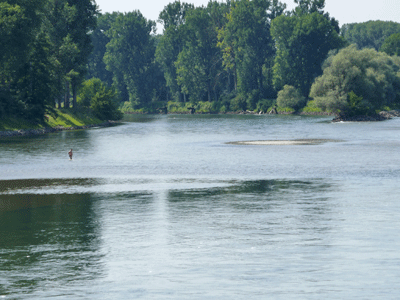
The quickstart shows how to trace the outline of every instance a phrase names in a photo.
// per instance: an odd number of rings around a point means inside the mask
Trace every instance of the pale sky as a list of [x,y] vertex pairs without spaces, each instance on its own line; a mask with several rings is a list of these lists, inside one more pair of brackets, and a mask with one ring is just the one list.
[[[326,0],[325,11],[330,13],[331,17],[335,17],[339,22],[340,26],[347,23],[358,23],[373,20],[392,21],[400,23],[400,0]],[[164,9],[165,6],[175,0],[95,0],[102,13],[117,11],[122,12],[127,12],[135,10],[139,10],[143,14],[145,18],[156,21],[160,12]],[[208,0],[183,0],[183,2],[191,3],[196,6],[207,5]],[[280,0],[287,4],[288,10],[296,6],[293,0]],[[161,27],[159,26],[158,33],[161,33]]]

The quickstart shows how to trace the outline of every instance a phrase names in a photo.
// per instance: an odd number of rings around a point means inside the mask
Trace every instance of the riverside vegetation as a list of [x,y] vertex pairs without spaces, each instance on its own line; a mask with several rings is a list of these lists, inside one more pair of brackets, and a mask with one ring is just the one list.
[[198,7],[181,1],[171,2],[160,12],[158,22],[164,27],[161,34],[156,34],[156,21],[148,20],[137,10],[127,13],[118,12],[101,14],[94,0],[9,0],[0,2],[0,130],[29,127],[58,126],[48,121],[48,117],[66,114],[86,116],[82,122],[86,124],[120,119],[123,113],[227,113],[231,112],[329,114],[335,114],[344,119],[360,115],[372,118],[376,113],[400,108],[400,24],[393,22],[372,21],[363,23],[346,24],[342,26],[324,10],[325,0],[293,0],[298,5],[291,11],[286,10],[286,5],[277,0],[240,0],[221,2],[211,1],[205,6]]

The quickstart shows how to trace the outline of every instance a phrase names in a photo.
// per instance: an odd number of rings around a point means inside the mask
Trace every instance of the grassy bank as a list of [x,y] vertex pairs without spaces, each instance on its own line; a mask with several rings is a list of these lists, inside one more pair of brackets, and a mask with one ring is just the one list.
[[8,131],[21,130],[34,129],[51,128],[62,127],[66,128],[99,124],[103,123],[103,121],[95,117],[88,112],[83,112],[81,111],[77,112],[67,109],[55,109],[55,113],[46,115],[46,120],[42,122],[37,122],[27,121],[21,118],[16,117],[2,118],[0,120],[0,131]]

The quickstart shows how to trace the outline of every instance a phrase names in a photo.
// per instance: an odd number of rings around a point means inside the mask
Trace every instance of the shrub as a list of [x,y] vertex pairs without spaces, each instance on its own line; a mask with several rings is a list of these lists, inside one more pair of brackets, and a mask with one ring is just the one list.
[[251,110],[257,109],[256,108],[258,101],[259,103],[260,95],[260,91],[258,90],[252,90],[252,92],[248,95],[247,100],[247,108]]
[[281,108],[290,108],[294,110],[297,110],[304,106],[306,101],[305,97],[301,95],[300,91],[294,87],[286,84],[282,90],[278,92],[277,103],[277,105]]
[[309,113],[318,113],[322,112],[322,109],[316,105],[315,101],[313,100],[309,101],[308,101],[307,105],[302,109],[302,112]]
[[369,49],[356,50],[355,44],[341,50],[326,63],[324,67],[323,75],[317,78],[311,88],[310,97],[314,99],[317,106],[324,110],[328,109],[338,113],[358,113],[365,114],[370,113],[385,106],[395,107],[400,101],[400,77],[398,72],[400,68],[400,58],[395,56],[391,57],[384,53]]
[[233,111],[245,111],[247,108],[247,102],[244,96],[240,94],[238,95],[230,101],[230,109]]
[[275,101],[270,99],[262,99],[257,103],[256,110],[258,112],[262,111],[263,113],[268,112],[269,108],[271,108],[274,104]]

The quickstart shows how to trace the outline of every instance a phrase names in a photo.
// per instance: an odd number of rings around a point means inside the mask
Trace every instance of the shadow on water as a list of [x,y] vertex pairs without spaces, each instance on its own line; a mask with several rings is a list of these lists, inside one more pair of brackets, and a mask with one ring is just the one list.
[[[27,296],[77,295],[76,289],[96,293],[91,287],[112,273],[123,274],[128,271],[117,269],[109,270],[110,266],[116,268],[112,260],[116,252],[120,261],[132,267],[126,280],[134,285],[137,277],[133,267],[145,269],[157,259],[160,266],[170,268],[183,259],[192,264],[193,251],[200,255],[207,266],[214,258],[220,261],[232,260],[245,249],[251,249],[242,259],[254,263],[253,259],[265,259],[265,252],[274,255],[277,246],[282,247],[292,240],[296,245],[321,244],[330,228],[326,224],[332,216],[332,204],[329,200],[329,194],[335,185],[324,180],[258,180],[244,181],[236,180],[208,182],[192,180],[188,187],[188,180],[175,180],[165,183],[155,182],[151,186],[163,185],[163,189],[135,190],[138,185],[135,180],[77,179],[63,180],[45,179],[41,180],[24,180],[0,181],[0,295]],[[58,186],[65,190],[78,186],[94,186],[90,193],[56,193],[28,192],[48,186]],[[111,282],[102,289],[124,289],[121,282]],[[139,261],[127,253],[141,253]],[[182,270],[175,275],[185,278],[187,271]],[[202,252],[197,248],[200,244],[208,249]],[[112,181],[112,187],[107,191],[99,186],[109,186]],[[164,253],[174,253],[182,257],[169,256]],[[256,247],[261,252],[252,252],[251,247]],[[120,184],[124,186],[124,191],[117,191]],[[211,271],[206,267],[202,267],[205,273]],[[163,259],[168,259],[170,263],[164,264]],[[144,285],[149,291],[153,287]],[[110,254],[106,251],[117,251]]]
[[174,202],[177,201],[181,201],[205,199],[212,197],[232,194],[230,195],[266,196],[270,196],[273,198],[280,197],[286,194],[295,194],[300,197],[301,193],[305,195],[312,193],[314,195],[326,192],[332,189],[332,184],[326,182],[325,180],[315,180],[306,181],[292,180],[265,180],[243,181],[230,181],[228,186],[224,187],[218,187],[203,189],[173,190],[169,192],[170,197],[170,201]]
[[17,194],[19,195],[0,195],[0,295],[28,294],[56,286],[60,287],[70,282],[91,280],[103,274],[101,259],[102,255],[99,250],[100,246],[100,228],[92,194],[84,194],[64,195],[66,194],[48,195]]

